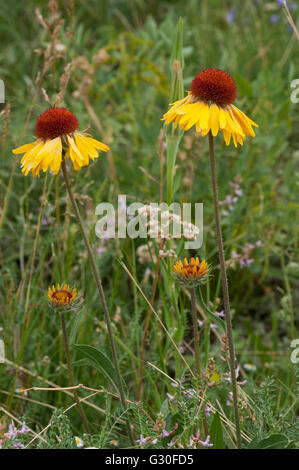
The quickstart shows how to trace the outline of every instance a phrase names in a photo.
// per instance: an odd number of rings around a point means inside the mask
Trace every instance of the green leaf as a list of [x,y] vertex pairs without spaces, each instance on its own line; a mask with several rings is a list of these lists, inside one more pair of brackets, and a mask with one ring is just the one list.
[[78,312],[74,317],[74,321],[73,319],[71,330],[69,336],[69,344],[71,345],[75,342],[77,334],[79,329],[83,314],[83,312]]
[[247,448],[266,449],[282,449],[287,447],[288,443],[288,439],[282,434],[274,434],[269,437],[261,440],[260,441],[257,439],[253,439]]
[[75,344],[71,347],[83,355],[87,359],[88,359],[90,364],[106,376],[109,380],[118,393],[118,389],[117,382],[118,384],[117,378],[113,364],[109,358],[102,352],[96,348],[92,346],[81,344]]
[[213,418],[210,428],[210,438],[212,444],[213,442],[213,449],[223,449],[223,432],[220,418],[218,412],[216,412]]

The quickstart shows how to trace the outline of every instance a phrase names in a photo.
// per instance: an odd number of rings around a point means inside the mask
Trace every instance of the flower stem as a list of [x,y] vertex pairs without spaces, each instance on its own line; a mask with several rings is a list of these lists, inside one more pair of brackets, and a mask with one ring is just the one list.
[[[118,386],[121,402],[125,412],[127,409],[126,401],[117,357],[111,321],[101,280],[90,244],[84,228],[83,222],[72,190],[67,171],[65,159],[62,160],[62,170],[66,186],[82,235],[86,246],[92,268],[94,277],[100,297],[106,321],[111,350],[118,382]],[[134,445],[134,442],[132,432],[128,419],[126,422],[131,443]]]
[[[63,336],[66,356],[67,364],[68,369],[71,383],[72,386],[75,387],[75,383],[74,376],[71,363],[69,347],[66,329],[65,318],[64,312],[61,312],[61,320]],[[84,423],[87,433],[91,434],[90,433],[90,428],[85,414],[78,396],[77,390],[73,388],[73,394]]]
[[201,374],[200,361],[199,340],[199,335],[197,319],[196,304],[195,288],[191,288],[190,290],[191,298],[191,309],[193,325],[194,341],[195,361],[196,365],[196,369],[199,379],[200,379]]
[[218,195],[218,191],[216,171],[216,166],[214,152],[214,142],[211,130],[209,133],[209,143],[210,165],[211,169],[214,204],[214,212],[219,256],[222,284],[224,304],[227,336],[228,337],[229,355],[230,370],[232,385],[235,419],[237,442],[238,449],[241,447],[241,437],[238,404],[238,398],[237,391],[235,355],[233,339],[232,325],[231,318],[228,285],[225,261],[221,227],[220,220]]
[[[191,309],[193,325],[194,343],[196,370],[198,377],[198,381],[199,387],[201,384],[201,372],[200,361],[199,338],[199,334],[197,317],[196,300],[195,288],[191,288],[190,290],[191,300]],[[209,433],[208,426],[208,425],[206,417],[205,410],[203,410],[203,422],[204,430],[207,437]]]

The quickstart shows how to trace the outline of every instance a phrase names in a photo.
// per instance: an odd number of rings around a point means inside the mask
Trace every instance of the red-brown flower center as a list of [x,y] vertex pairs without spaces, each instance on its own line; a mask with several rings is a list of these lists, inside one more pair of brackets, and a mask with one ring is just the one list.
[[38,117],[36,124],[35,130],[37,137],[44,140],[51,139],[61,136],[65,134],[69,134],[75,131],[79,126],[78,121],[75,115],[68,110],[64,108],[53,107],[47,110]]
[[56,303],[60,305],[64,305],[69,304],[72,299],[72,294],[69,292],[65,290],[59,290],[55,292],[53,292],[52,297],[52,298]]
[[236,85],[232,77],[227,73],[219,69],[207,69],[201,72],[193,79],[190,90],[193,95],[205,101],[210,101],[217,104],[224,105],[233,103],[236,97],[237,90]]
[[194,268],[196,268],[196,270],[197,274],[198,274],[200,270],[199,266],[191,264],[187,265],[183,265],[183,267],[181,269],[189,275],[193,275],[194,273]]

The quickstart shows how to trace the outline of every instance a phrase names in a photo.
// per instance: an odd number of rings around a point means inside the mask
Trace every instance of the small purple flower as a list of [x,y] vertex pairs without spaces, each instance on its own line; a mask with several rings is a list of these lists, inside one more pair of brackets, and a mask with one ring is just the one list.
[[7,433],[4,433],[4,436],[9,439],[13,439],[18,435],[18,431],[17,428],[16,428],[13,420],[11,420],[11,422],[9,426],[9,429]]
[[238,382],[236,383],[240,386],[242,386],[248,383],[248,380],[245,379],[244,381]]
[[48,217],[44,217],[43,219],[42,217],[42,224],[43,226],[47,226],[49,223],[49,218]]
[[198,441],[199,443],[200,444],[205,447],[213,447],[213,445],[214,444],[210,443],[210,436],[208,435],[205,441]]
[[216,315],[219,317],[224,317],[225,315],[225,314],[224,310],[219,311],[221,312],[215,312],[215,316]]
[[144,438],[142,434],[141,433],[140,437],[141,438],[135,441],[141,445],[145,444],[147,442],[148,438]]
[[276,24],[274,23],[278,23],[279,19],[279,15],[275,14],[274,14],[270,16],[270,22]]
[[235,10],[233,9],[229,9],[231,10],[228,10],[226,17],[227,22],[230,24],[232,24],[234,22],[235,16]]
[[18,434],[24,434],[30,432],[29,428],[27,428],[25,421],[23,421],[21,430],[18,431]]
[[16,449],[23,449],[24,447],[24,446],[20,441],[16,441],[13,443],[13,447]]

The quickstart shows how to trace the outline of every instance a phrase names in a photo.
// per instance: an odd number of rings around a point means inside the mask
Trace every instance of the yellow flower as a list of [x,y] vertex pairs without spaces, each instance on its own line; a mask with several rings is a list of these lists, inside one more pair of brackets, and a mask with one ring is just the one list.
[[26,176],[31,171],[34,177],[39,175],[40,171],[46,172],[49,168],[55,175],[58,174],[63,157],[70,158],[76,171],[89,164],[90,159],[94,160],[98,155],[98,151],[107,151],[110,147],[78,131],[78,121],[75,115],[65,108],[58,108],[54,107],[47,110],[40,115],[36,123],[35,131],[38,138],[36,141],[22,146],[13,150],[14,154],[24,154],[21,160],[22,171]]
[[75,289],[71,290],[69,285],[65,284],[61,286],[58,283],[56,287],[54,285],[48,289],[48,298],[52,307],[57,308],[69,307],[72,303],[73,303],[77,296],[77,290]]
[[206,280],[209,272],[208,263],[204,260],[199,264],[199,257],[191,258],[190,264],[186,258],[184,260],[184,265],[180,260],[173,266],[174,274],[175,278],[181,283],[189,287],[201,284]]
[[198,74],[193,80],[187,96],[181,100],[175,102],[169,110],[163,117],[165,124],[169,124],[173,122],[175,128],[179,125],[180,128],[186,131],[195,125],[197,133],[204,137],[211,131],[212,135],[215,136],[222,130],[226,145],[229,145],[232,136],[236,148],[239,142],[242,146],[247,136],[256,137],[251,126],[259,126],[249,118],[239,109],[233,105],[236,95],[236,86],[234,81],[230,75],[223,71],[218,69],[206,69]]

